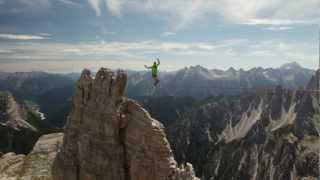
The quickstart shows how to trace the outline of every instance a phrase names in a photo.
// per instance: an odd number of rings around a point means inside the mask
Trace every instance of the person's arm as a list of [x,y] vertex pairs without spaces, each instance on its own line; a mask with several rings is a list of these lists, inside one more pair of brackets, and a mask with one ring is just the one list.
[[145,68],[150,69],[152,68],[150,67],[149,67],[146,65],[144,65]]
[[157,66],[161,65],[160,64],[160,61],[157,57]]

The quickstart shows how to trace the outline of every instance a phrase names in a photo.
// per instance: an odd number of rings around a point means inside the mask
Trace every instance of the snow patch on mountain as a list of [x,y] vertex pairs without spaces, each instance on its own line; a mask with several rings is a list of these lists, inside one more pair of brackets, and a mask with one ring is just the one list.
[[283,64],[280,68],[282,69],[289,70],[297,70],[302,69],[302,66],[296,62],[292,62],[292,63]]
[[24,119],[21,114],[23,113],[20,106],[15,100],[11,93],[7,92],[3,93],[1,93],[0,102],[2,102],[6,109],[5,112],[7,114],[8,118],[7,122],[3,123],[3,125],[8,125],[17,130],[19,130],[19,128],[26,128],[35,131],[37,131],[35,127],[34,127],[26,121]]
[[251,105],[247,112],[243,113],[241,118],[239,122],[233,127],[231,122],[229,122],[225,129],[223,131],[220,137],[220,141],[222,139],[227,143],[229,143],[235,140],[241,139],[244,138],[256,122],[261,118],[262,110],[262,100],[257,108],[255,110]]
[[289,125],[294,123],[294,119],[295,120],[297,115],[295,111],[296,103],[292,103],[290,106],[288,111],[287,112],[283,106],[280,118],[276,120],[272,119],[272,117],[270,117],[270,123],[269,127],[271,131],[275,131],[281,128]]
[[263,74],[265,78],[273,82],[277,82],[278,80],[276,78],[272,77],[272,74],[268,71],[264,71]]

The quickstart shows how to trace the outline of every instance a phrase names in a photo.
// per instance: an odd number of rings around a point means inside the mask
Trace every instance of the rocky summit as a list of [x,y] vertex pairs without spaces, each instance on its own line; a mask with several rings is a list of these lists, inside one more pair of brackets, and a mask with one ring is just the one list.
[[55,160],[53,168],[53,180],[60,180],[86,179],[95,180],[155,180],[178,179],[190,180],[195,179],[192,167],[189,163],[184,168],[178,168],[169,144],[164,133],[162,124],[150,117],[149,113],[134,101],[123,97],[127,76],[124,72],[120,71],[115,73],[107,69],[100,69],[93,80],[89,70],[84,70],[79,81],[73,103],[73,109],[67,121],[63,145]]
[[141,107],[138,103],[123,96],[127,78],[127,75],[123,71],[114,72],[103,68],[99,70],[94,79],[91,75],[89,70],[84,70],[77,84],[76,92],[73,101],[73,107],[71,112],[68,117],[64,132],[64,134],[53,134],[42,136],[29,155],[16,155],[13,153],[6,153],[0,157],[0,179],[63,180],[168,180],[196,180],[192,165],[188,163],[178,167],[163,129],[163,125],[159,122],[151,117],[148,112]]

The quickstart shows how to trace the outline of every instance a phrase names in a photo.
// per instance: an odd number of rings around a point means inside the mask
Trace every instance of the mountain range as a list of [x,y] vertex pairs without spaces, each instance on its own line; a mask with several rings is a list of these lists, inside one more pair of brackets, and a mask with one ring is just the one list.
[[44,72],[32,71],[34,72],[26,72],[4,73],[0,73],[0,91],[10,91],[14,95],[16,99],[20,102],[24,100],[36,100],[40,96],[48,91],[52,89],[64,87],[74,83],[74,80],[64,75],[58,74],[52,74]]
[[[128,81],[126,89],[126,93],[129,97],[158,96],[177,96],[181,97],[188,96],[200,99],[214,95],[227,94],[237,94],[244,90],[254,88],[271,88],[281,84],[284,88],[297,89],[306,86],[314,73],[314,71],[303,67],[294,62],[285,64],[278,68],[253,68],[248,70],[229,68],[228,70],[208,69],[199,65],[184,68],[177,71],[170,72],[160,71],[159,75],[161,82],[157,88],[153,88],[153,81],[149,72],[143,71],[128,71]],[[51,74],[43,72],[18,72],[16,73],[0,73],[0,90],[7,90],[14,94],[18,101],[27,99],[37,101],[43,95],[54,89],[59,89],[72,88],[80,75],[79,73],[59,74]]]
[[[207,93],[190,95],[179,93],[175,95],[157,94],[164,85],[168,88],[172,88],[170,83],[163,82],[159,88],[147,95],[132,93],[137,101],[131,100],[123,96],[126,90],[127,94],[134,92],[129,84],[133,79],[148,78],[147,72],[136,72],[127,77],[123,71],[115,72],[102,68],[93,78],[89,71],[84,70],[77,84],[73,81],[67,86],[51,89],[38,95],[35,99],[54,115],[43,120],[60,127],[65,125],[64,134],[54,134],[42,137],[31,152],[25,158],[8,153],[0,157],[0,162],[11,163],[10,168],[3,168],[0,163],[0,175],[13,176],[11,171],[17,171],[18,176],[27,177],[32,172],[40,176],[49,177],[52,170],[54,179],[89,179],[96,177],[103,179],[117,179],[116,177],[143,179],[147,177],[162,180],[161,174],[167,177],[181,177],[181,173],[190,179],[197,179],[194,175],[204,180],[244,179],[279,180],[315,180],[320,175],[318,153],[320,149],[319,133],[320,129],[320,105],[316,90],[319,74],[293,63],[274,69],[255,68],[248,71],[229,69],[220,73],[224,77],[214,78],[208,78],[208,74],[216,76],[217,70],[209,70],[199,66],[186,68],[180,71],[161,74],[162,80],[173,81],[172,77],[182,77],[176,88],[185,87],[188,93],[196,93],[203,88],[187,87],[193,84],[206,82],[217,86],[223,84],[228,92],[217,93],[216,88],[208,87]],[[247,78],[252,85],[244,91],[233,83],[240,73],[248,74],[253,73],[252,78]],[[278,80],[266,86],[265,82],[267,71],[271,72],[269,78],[281,74],[283,81]],[[144,87],[144,83],[152,83],[152,79],[139,80],[135,87]],[[185,164],[186,168],[179,168],[176,164]],[[14,165],[14,162],[21,162],[23,166]],[[46,142],[46,148],[40,148]],[[62,75],[70,80],[69,75]],[[50,111],[53,109],[60,109],[60,111]],[[38,164],[46,164],[43,168]],[[42,158],[35,158],[40,154]],[[61,146],[62,135],[64,139]]]
[[272,88],[278,85],[281,85],[286,88],[291,89],[296,89],[305,87],[314,73],[314,71],[305,68],[294,62],[293,63],[285,64],[278,68],[254,68],[246,71],[242,69],[236,70],[233,68],[223,71],[223,70],[214,69],[210,70],[201,66],[193,66],[182,69],[175,72],[160,72],[160,83],[157,88],[153,88],[152,79],[149,73],[145,72],[139,72],[131,75],[128,80],[127,91],[128,96],[132,97],[151,96],[155,97],[166,96],[176,96],[183,97],[188,96],[200,99],[215,95],[232,95],[257,88]]
[[[293,63],[285,64],[278,68],[255,68],[248,70],[230,68],[226,71],[214,69],[210,70],[201,66],[193,66],[172,72],[160,72],[160,84],[154,89],[153,81],[149,72],[128,71],[128,79],[126,89],[126,95],[131,98],[138,99],[145,97],[161,97],[165,96],[184,97],[190,97],[198,99],[204,99],[211,96],[222,95],[235,95],[245,91],[254,91],[258,88],[272,88],[279,85],[289,89],[297,89],[306,86],[315,71],[307,69],[294,62]],[[54,126],[59,127],[63,126],[68,112],[71,108],[71,99],[74,92],[76,80],[80,77],[80,73],[58,74],[53,74],[42,72],[19,72],[15,73],[0,73],[0,90],[10,91],[14,95],[18,102],[22,102],[25,100],[30,100],[40,105],[40,111],[45,114],[46,120]]]

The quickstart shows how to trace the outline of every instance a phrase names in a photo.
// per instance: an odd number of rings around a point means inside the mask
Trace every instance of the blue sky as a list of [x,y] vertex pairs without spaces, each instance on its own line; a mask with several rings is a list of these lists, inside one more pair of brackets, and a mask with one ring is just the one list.
[[258,66],[267,67],[277,67],[285,63],[295,61],[306,67],[314,69],[317,67],[318,46],[318,32],[320,20],[320,0],[205,0],[0,0],[0,71],[25,71],[38,70],[54,72],[64,72],[79,71],[83,68],[97,69],[100,65],[112,68],[117,68],[141,70],[144,64],[151,64],[156,57],[160,57],[162,70],[174,70],[197,64],[210,68],[226,69],[230,67],[247,69]]

